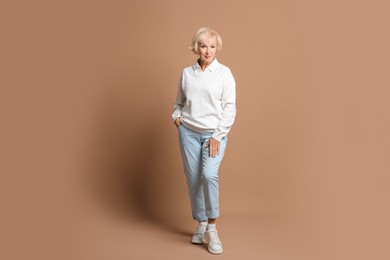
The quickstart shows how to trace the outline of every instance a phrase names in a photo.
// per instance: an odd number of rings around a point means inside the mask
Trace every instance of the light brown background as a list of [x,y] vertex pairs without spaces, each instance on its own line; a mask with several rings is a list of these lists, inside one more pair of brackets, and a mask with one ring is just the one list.
[[[1,231],[4,259],[215,259],[388,259],[390,254],[387,248],[390,240],[389,209],[390,137],[388,4],[383,1],[197,1],[83,1],[56,3],[49,1],[2,4],[1,95],[2,204]],[[210,256],[204,247],[189,245],[189,237],[195,226],[192,222],[175,129],[170,118],[181,70],[197,59],[187,48],[194,32],[201,26],[208,26],[220,32],[225,42],[219,60],[231,68],[237,81],[237,120],[230,135],[227,153],[220,174],[222,216],[218,224],[225,251],[222,256]]]

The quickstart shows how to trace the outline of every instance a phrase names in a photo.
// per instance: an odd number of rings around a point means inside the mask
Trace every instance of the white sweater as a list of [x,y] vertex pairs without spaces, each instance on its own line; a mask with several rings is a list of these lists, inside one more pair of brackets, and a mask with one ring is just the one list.
[[203,72],[197,62],[193,65],[185,68],[180,79],[176,101],[174,105],[174,111],[172,115],[173,121],[179,117],[183,125],[192,130],[201,133],[213,133],[212,137],[219,141],[228,134],[234,121],[236,113],[236,93],[235,88],[236,86],[234,78],[229,68],[219,63],[216,58]]

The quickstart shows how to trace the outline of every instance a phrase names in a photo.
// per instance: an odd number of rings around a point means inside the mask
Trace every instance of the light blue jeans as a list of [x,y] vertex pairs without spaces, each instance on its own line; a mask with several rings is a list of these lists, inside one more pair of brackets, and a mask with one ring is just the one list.
[[220,145],[220,153],[213,159],[209,154],[209,147],[206,147],[207,142],[211,137],[212,133],[203,134],[191,130],[182,125],[178,126],[180,147],[187,184],[189,192],[193,218],[198,221],[203,221],[209,218],[213,219],[220,216],[219,203],[218,170],[223,158],[225,152],[227,141],[227,135],[222,139]]

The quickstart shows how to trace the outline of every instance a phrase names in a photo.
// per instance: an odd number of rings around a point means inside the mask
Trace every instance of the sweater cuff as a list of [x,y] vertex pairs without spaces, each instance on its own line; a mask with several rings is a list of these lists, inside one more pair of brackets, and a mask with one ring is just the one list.
[[177,118],[181,118],[181,115],[177,115],[179,116],[173,117],[173,122],[175,122]]
[[221,142],[223,137],[224,137],[223,133],[220,133],[214,132],[211,137],[219,141],[220,142]]

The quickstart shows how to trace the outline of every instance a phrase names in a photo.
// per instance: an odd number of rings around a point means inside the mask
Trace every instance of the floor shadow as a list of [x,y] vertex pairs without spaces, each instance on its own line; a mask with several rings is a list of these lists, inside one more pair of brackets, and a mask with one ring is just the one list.
[[165,181],[164,174],[159,167],[163,164],[162,156],[167,149],[164,149],[163,120],[170,120],[166,116],[156,109],[149,109],[148,114],[154,114],[153,118],[147,117],[138,111],[142,105],[142,99],[129,104],[127,99],[120,93],[110,92],[102,99],[97,112],[89,149],[90,153],[88,166],[90,174],[86,180],[99,204],[106,210],[132,221],[140,221],[174,234],[188,238],[192,234],[178,224],[169,214],[169,209],[173,204],[163,193],[170,189],[169,184]]

